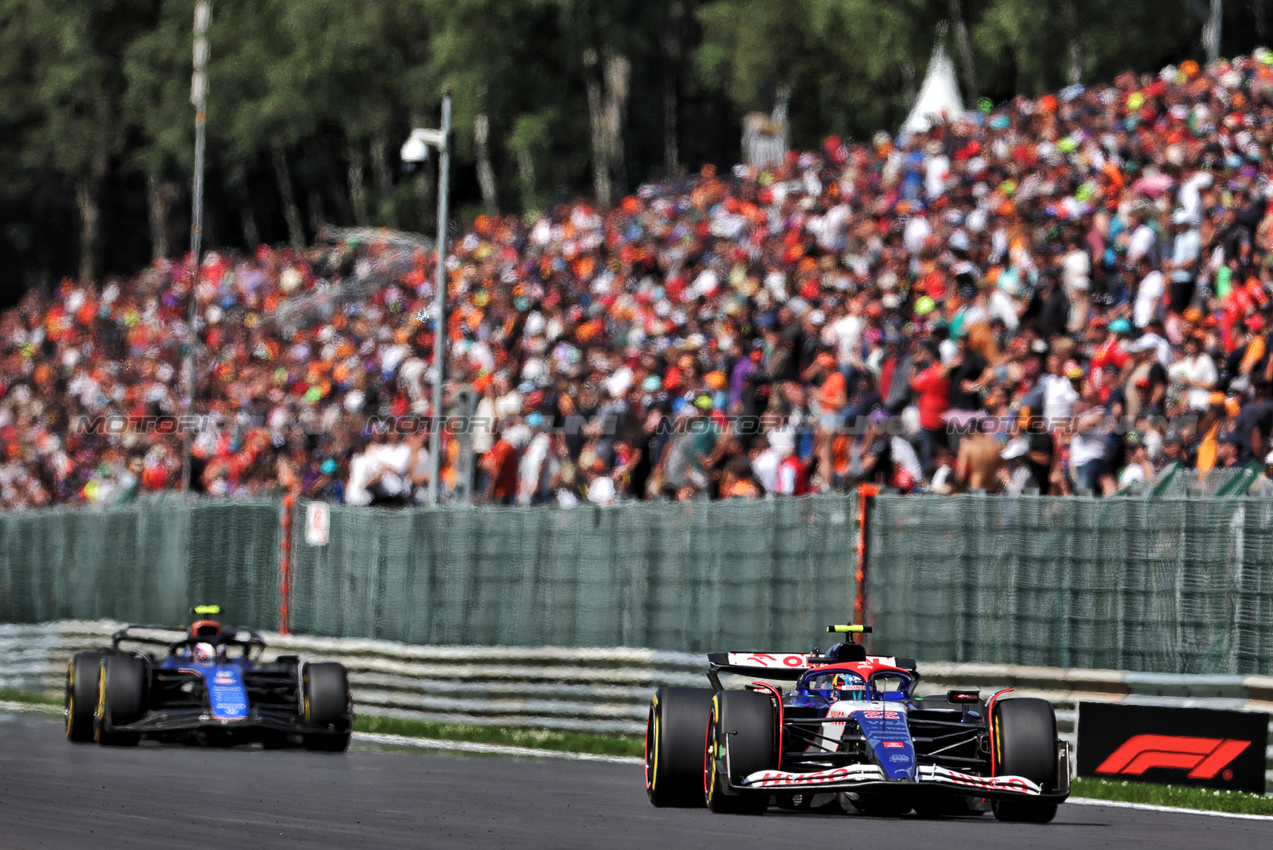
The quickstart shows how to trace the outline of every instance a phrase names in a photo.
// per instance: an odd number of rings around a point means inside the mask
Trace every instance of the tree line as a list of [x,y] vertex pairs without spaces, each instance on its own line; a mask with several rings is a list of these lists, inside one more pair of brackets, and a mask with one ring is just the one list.
[[[311,243],[323,223],[430,231],[436,187],[432,165],[405,174],[397,152],[412,127],[437,127],[442,88],[454,91],[453,207],[460,221],[481,212],[529,212],[579,193],[607,205],[643,181],[738,161],[742,114],[772,108],[780,92],[788,92],[792,146],[809,149],[831,134],[864,139],[879,129],[897,130],[919,86],[935,41],[945,39],[967,103],[1039,94],[1076,82],[1106,82],[1125,69],[1150,72],[1169,62],[1204,58],[1201,31],[1211,0],[831,0],[247,0],[214,0],[209,41],[205,247]],[[190,103],[194,0],[0,0],[0,299],[10,303],[26,288],[135,270],[154,258],[180,256],[189,246],[194,117]],[[1229,55],[1266,42],[1269,0],[1230,1],[1223,9],[1222,49]]]

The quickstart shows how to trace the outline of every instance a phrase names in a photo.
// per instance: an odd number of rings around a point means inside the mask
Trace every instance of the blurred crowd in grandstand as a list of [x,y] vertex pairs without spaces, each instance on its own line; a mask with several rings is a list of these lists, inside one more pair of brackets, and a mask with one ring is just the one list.
[[[446,416],[460,417],[470,397],[475,501],[524,504],[800,495],[874,483],[907,491],[1114,494],[1174,463],[1204,471],[1253,463],[1273,470],[1273,183],[1273,56],[1259,54],[1201,69],[1194,64],[979,111],[914,136],[849,143],[838,138],[769,168],[739,167],[644,187],[608,212],[576,200],[530,220],[479,217],[450,254]],[[374,240],[319,246],[305,252],[261,248],[252,256],[207,255],[199,276],[194,487],[212,495],[236,497],[290,493],[353,504],[404,504],[423,500],[428,479],[432,326],[420,312],[433,300],[433,256],[420,249]],[[180,485],[184,426],[182,348],[193,261],[157,263],[134,278],[34,292],[0,318],[0,505],[11,508],[64,503],[112,503]],[[442,494],[449,499],[464,452],[453,417],[442,442]]]

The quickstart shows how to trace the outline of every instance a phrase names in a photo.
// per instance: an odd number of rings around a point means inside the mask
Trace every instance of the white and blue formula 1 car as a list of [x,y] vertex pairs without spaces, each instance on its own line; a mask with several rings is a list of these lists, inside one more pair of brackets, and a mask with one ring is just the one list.
[[[663,687],[654,695],[647,719],[645,780],[648,797],[655,806],[706,806],[714,812],[760,813],[771,805],[797,810],[811,808],[818,799],[850,804],[856,811],[877,816],[977,814],[988,804],[1000,821],[1049,823],[1070,792],[1068,743],[1057,738],[1055,711],[1046,700],[1011,697],[1006,689],[983,701],[976,690],[950,690],[945,696],[920,698],[913,694],[920,677],[911,659],[871,656],[850,635],[871,632],[868,625],[829,626],[827,631],[850,634],[848,640],[825,653],[716,652],[708,655],[710,688]],[[721,686],[720,673],[742,674],[759,678],[739,691]],[[793,682],[786,691],[774,682]]]

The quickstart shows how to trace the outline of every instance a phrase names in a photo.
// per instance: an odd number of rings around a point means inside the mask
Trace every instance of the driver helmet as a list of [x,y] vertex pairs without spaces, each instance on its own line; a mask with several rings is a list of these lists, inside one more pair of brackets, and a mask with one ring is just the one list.
[[195,663],[208,664],[212,664],[217,662],[222,657],[223,653],[220,648],[209,642],[198,642],[193,645],[192,657]]
[[859,680],[855,677],[848,676],[844,674],[838,673],[833,676],[832,685],[833,689],[839,693],[841,699],[865,699],[865,693]]

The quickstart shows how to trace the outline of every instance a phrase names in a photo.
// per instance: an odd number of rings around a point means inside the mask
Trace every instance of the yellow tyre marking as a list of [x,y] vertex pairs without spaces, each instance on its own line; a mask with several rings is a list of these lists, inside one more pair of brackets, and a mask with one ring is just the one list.
[[68,663],[68,681],[67,704],[66,731],[66,737],[71,738],[75,706],[74,701],[74,677],[75,669],[74,658]]
[[649,780],[651,791],[655,790],[658,772],[658,760],[660,733],[658,703],[657,692],[652,698],[651,713],[652,711],[654,719],[653,730],[653,740],[652,744],[654,749],[653,760]]
[[709,784],[708,797],[709,804],[715,795],[718,771],[718,743],[715,739],[715,727],[720,721],[720,714],[718,696],[713,696],[712,728],[708,732],[708,745],[711,749],[711,779]]
[[653,791],[657,782],[660,740],[660,722],[657,710],[655,714],[653,734],[654,738],[653,744],[654,748],[654,755],[650,786]]
[[95,715],[101,722],[96,724],[94,730],[94,740],[100,743],[101,735],[101,726],[104,725],[106,716],[106,687],[105,662],[103,661],[99,668],[99,685],[98,704],[96,708]]

